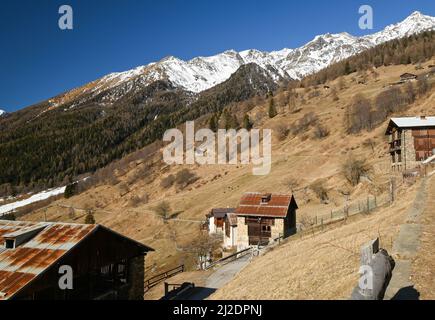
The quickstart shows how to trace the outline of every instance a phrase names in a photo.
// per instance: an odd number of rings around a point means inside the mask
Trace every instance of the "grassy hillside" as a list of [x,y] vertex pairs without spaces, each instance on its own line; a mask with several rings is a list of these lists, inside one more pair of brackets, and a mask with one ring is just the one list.
[[[303,222],[317,215],[342,208],[345,200],[344,194],[350,193],[349,201],[365,200],[368,194],[379,196],[386,195],[391,174],[389,165],[388,148],[384,135],[386,120],[370,131],[365,130],[349,135],[346,124],[346,113],[357,93],[371,100],[389,88],[389,84],[398,80],[400,74],[407,72],[425,74],[431,61],[423,64],[423,69],[415,70],[415,65],[406,65],[381,67],[363,74],[351,74],[327,83],[328,87],[293,88],[279,91],[273,98],[279,114],[271,120],[268,115],[270,100],[252,100],[253,108],[248,113],[256,128],[273,128],[272,168],[271,173],[265,176],[253,176],[250,166],[235,165],[221,166],[168,166],[163,163],[161,153],[156,151],[146,158],[139,152],[99,173],[100,178],[87,190],[71,198],[58,200],[48,208],[37,210],[21,219],[43,220],[46,215],[47,220],[84,222],[85,209],[94,209],[96,221],[147,244],[157,250],[149,256],[148,263],[157,265],[157,271],[182,263],[194,266],[194,256],[190,246],[199,233],[200,225],[196,220],[204,220],[206,212],[214,207],[236,206],[243,192],[260,191],[289,193],[293,191],[299,206],[298,221]],[[394,115],[406,115],[435,114],[435,93],[433,85],[429,92],[417,96],[416,100]],[[366,160],[371,170],[354,186],[344,177],[342,167],[349,155]],[[170,174],[175,176],[186,167],[198,178],[189,184],[161,184]],[[173,219],[166,223],[156,214],[154,208],[164,200],[168,201],[172,212],[179,220]],[[240,120],[246,107],[241,103],[232,106],[233,112]],[[321,184],[326,191],[328,201],[320,199],[315,187]],[[409,191],[408,186],[399,184],[398,189],[400,202]],[[316,132],[318,125],[328,129],[329,135],[319,138]],[[313,114],[317,120],[307,125],[302,119],[307,114]],[[200,119],[197,124],[207,126],[207,119]],[[387,212],[394,221],[397,217],[391,212]],[[360,76],[365,78],[364,84],[360,83]]]
[[362,245],[379,236],[381,242],[381,246],[391,252],[392,244],[405,217],[407,209],[412,202],[415,188],[410,189],[398,205],[377,211],[369,216],[360,216],[334,226],[330,229],[312,235],[298,236],[292,237],[289,241],[255,260],[239,273],[236,278],[212,295],[210,299],[253,299],[349,299],[353,289],[358,282],[358,271],[360,260],[360,249]]

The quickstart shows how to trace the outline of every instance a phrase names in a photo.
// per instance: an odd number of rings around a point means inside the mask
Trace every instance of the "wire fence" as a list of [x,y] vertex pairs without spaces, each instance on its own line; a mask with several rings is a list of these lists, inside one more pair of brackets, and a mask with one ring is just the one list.
[[326,211],[318,213],[314,216],[310,217],[305,217],[299,222],[298,227],[298,231],[305,230],[310,228],[327,224],[333,222],[342,220],[354,215],[359,214],[365,213],[367,214],[376,209],[383,206],[391,204],[391,198],[387,193],[386,195],[378,196],[369,195],[363,199],[359,199],[353,202],[347,203],[341,208],[333,210]]

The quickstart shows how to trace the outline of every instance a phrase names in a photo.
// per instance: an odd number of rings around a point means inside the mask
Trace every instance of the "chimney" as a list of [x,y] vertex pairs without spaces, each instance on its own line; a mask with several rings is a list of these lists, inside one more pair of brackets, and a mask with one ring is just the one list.
[[271,199],[271,193],[266,193],[268,194],[263,194],[261,198],[261,203],[268,203]]

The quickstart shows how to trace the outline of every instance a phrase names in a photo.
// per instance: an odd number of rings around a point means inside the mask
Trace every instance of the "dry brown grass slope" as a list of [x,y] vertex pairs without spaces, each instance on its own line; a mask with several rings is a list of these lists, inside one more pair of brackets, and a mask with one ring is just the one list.
[[356,216],[345,223],[343,222],[336,225],[332,229],[302,238],[295,236],[286,243],[256,259],[236,276],[232,281],[212,295],[211,299],[320,299],[348,299],[354,287],[358,282],[358,272],[361,246],[370,240],[379,237],[381,242],[381,246],[391,252],[392,243],[405,217],[408,206],[412,203],[415,187],[414,185],[398,204],[375,212],[367,216]]
[[[154,157],[155,164],[149,169],[142,163],[132,162],[124,172],[118,176],[119,183],[102,184],[69,199],[58,200],[49,208],[37,210],[21,219],[43,220],[45,216],[51,221],[84,221],[84,210],[76,210],[73,217],[65,206],[72,206],[79,209],[94,208],[96,221],[157,249],[149,257],[146,263],[158,265],[157,270],[166,269],[185,262],[192,265],[192,257],[183,250],[199,233],[199,223],[184,221],[171,221],[165,224],[152,210],[161,200],[167,200],[180,219],[202,220],[211,207],[235,206],[243,192],[254,191],[290,192],[292,185],[299,206],[298,219],[343,207],[343,192],[351,191],[350,201],[366,197],[368,193],[379,195],[387,192],[389,175],[389,162],[384,134],[385,124],[371,131],[349,136],[345,131],[344,116],[346,107],[357,92],[369,97],[374,97],[390,83],[397,81],[400,74],[406,71],[415,73],[414,65],[382,67],[377,69],[378,77],[369,76],[367,84],[358,84],[358,76],[354,74],[344,77],[345,88],[338,90],[339,101],[334,100],[330,90],[319,88],[320,95],[309,99],[305,89],[296,89],[305,96],[305,104],[298,103],[301,110],[295,114],[285,107],[278,108],[279,115],[272,119],[267,117],[267,103],[255,106],[250,115],[255,121],[255,127],[276,129],[282,123],[290,125],[308,112],[315,112],[321,124],[329,129],[331,135],[322,139],[314,139],[313,128],[297,136],[291,135],[280,141],[274,131],[271,174],[264,176],[252,176],[251,166],[164,166],[160,153]],[[373,169],[370,180],[366,180],[354,188],[349,185],[341,173],[341,164],[350,153],[367,158]],[[193,171],[199,178],[195,183],[181,190],[174,187],[166,189],[161,187],[161,179],[186,167]],[[418,99],[405,114],[435,114],[435,93],[433,89],[426,97]],[[324,181],[330,200],[328,204],[322,204],[309,186],[320,178]],[[132,197],[146,195],[150,198],[147,203],[131,204]],[[338,88],[341,79],[328,83],[331,88]],[[137,172],[142,172],[140,180],[131,179]],[[342,231],[337,231],[337,239]],[[385,215],[393,214],[388,211]],[[373,145],[368,144],[369,139]]]

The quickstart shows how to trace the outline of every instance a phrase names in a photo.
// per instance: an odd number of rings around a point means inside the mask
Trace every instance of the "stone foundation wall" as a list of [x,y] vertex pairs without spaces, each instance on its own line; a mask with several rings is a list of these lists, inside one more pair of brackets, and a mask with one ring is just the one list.
[[128,278],[128,282],[130,286],[128,293],[128,300],[143,300],[144,292],[144,284],[145,276],[144,272],[145,268],[145,256],[142,256],[131,259],[129,263]]
[[237,233],[236,237],[237,241],[237,246],[238,250],[242,250],[248,247],[249,247],[248,227],[245,223],[245,218],[243,217],[237,217]]
[[409,130],[403,130],[402,135],[402,168],[406,170],[406,169],[410,169],[414,168],[418,166],[418,162],[416,160],[416,156],[414,144],[414,138],[412,134],[412,130],[408,129]]
[[274,239],[276,239],[281,236],[284,236],[284,219],[275,219],[275,223],[274,224],[271,228],[271,237],[270,242],[273,242]]

